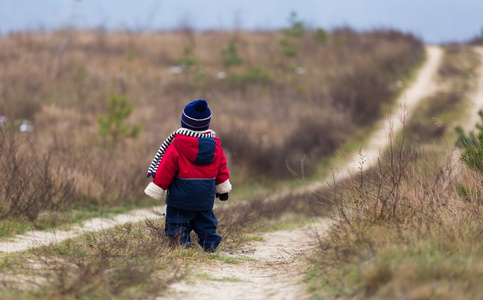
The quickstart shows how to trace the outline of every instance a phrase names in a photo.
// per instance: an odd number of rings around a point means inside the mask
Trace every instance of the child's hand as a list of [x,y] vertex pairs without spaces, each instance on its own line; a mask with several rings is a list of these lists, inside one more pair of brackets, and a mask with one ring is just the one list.
[[228,197],[228,193],[224,193],[222,194],[216,193],[216,197],[220,199],[221,201],[225,201],[228,200],[229,196]]

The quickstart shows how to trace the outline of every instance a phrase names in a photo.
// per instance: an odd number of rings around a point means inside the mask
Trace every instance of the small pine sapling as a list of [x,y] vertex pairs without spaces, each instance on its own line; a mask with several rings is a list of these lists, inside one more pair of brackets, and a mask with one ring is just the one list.
[[132,125],[126,124],[127,118],[131,115],[133,108],[129,103],[126,97],[113,94],[112,93],[108,100],[108,111],[105,115],[98,117],[98,134],[104,138],[104,146],[108,145],[114,147],[121,141],[121,138],[136,138],[141,130],[141,125]]

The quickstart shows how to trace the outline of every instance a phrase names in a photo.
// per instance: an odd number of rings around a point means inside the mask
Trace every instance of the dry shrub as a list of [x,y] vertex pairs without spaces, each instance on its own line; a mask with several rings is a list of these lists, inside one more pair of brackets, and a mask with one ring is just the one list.
[[58,153],[54,151],[46,153],[37,150],[36,141],[28,136],[23,136],[7,126],[0,128],[0,168],[2,171],[0,177],[0,198],[1,218],[5,218],[10,216],[19,217],[26,217],[30,220],[35,220],[40,213],[47,210],[54,211],[66,205],[70,205],[75,202],[74,183],[74,179],[66,176],[66,171],[57,164],[57,159]]
[[101,207],[105,207],[127,203],[132,203],[144,195],[141,188],[145,183],[145,165],[138,163],[145,157],[139,152],[129,151],[121,147],[113,149],[109,149],[98,147],[77,147],[76,151],[70,151],[72,147],[59,143],[56,148],[63,154],[58,159],[62,166],[72,177],[76,178],[75,189],[80,200],[77,204],[81,206],[85,204],[94,204]]

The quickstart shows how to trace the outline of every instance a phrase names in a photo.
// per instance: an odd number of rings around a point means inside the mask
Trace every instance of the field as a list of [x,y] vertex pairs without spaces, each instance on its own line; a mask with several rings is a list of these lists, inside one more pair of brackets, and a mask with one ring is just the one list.
[[[481,247],[476,241],[480,227],[479,174],[453,159],[448,166],[448,150],[457,137],[453,129],[470,110],[469,95],[475,91],[479,58],[468,46],[445,46],[443,62],[438,68],[439,91],[424,101],[407,123],[403,134],[395,134],[393,147],[381,157],[380,166],[334,188],[307,195],[291,193],[309,181],[325,180],[333,163],[339,163],[361,146],[407,86],[425,58],[424,46],[416,37],[391,30],[359,32],[343,27],[330,32],[290,26],[280,32],[194,32],[188,28],[175,32],[145,33],[65,30],[53,32],[17,32],[0,38],[0,112],[7,120],[0,129],[0,218],[0,237],[5,240],[32,229],[61,231],[93,217],[110,217],[133,209],[160,205],[143,195],[149,163],[165,137],[180,126],[181,111],[192,99],[206,99],[213,113],[211,128],[218,134],[227,155],[234,189],[227,203],[217,202],[216,212],[223,241],[219,253],[208,255],[196,248],[169,248],[163,233],[163,219],[128,224],[86,234],[56,244],[1,256],[1,281],[5,287],[2,298],[142,298],[163,295],[172,284],[190,276],[190,269],[215,261],[238,264],[244,260],[226,254],[237,252],[263,232],[301,227],[313,218],[331,215],[335,222],[311,260],[305,277],[313,297],[442,297],[465,296],[476,299],[482,292],[475,281],[481,273]],[[99,130],[102,122],[115,114],[112,104],[124,105],[124,114],[106,130]],[[21,123],[33,125],[33,132],[22,132]],[[283,191],[289,191],[272,202],[265,199]],[[463,199],[461,190],[470,193]]]
[[[222,140],[230,161],[234,184],[242,186],[241,192],[258,183],[291,177],[290,169],[300,172],[302,158],[304,171],[309,175],[322,157],[329,156],[349,138],[383,114],[383,104],[391,100],[403,84],[403,79],[423,57],[422,44],[413,37],[390,31],[384,31],[359,34],[346,27],[321,38],[313,31],[298,37],[285,33],[241,33],[211,32],[195,34],[191,32],[145,34],[67,31],[40,34],[30,33],[13,34],[2,39],[2,97],[0,106],[4,115],[13,122],[22,119],[31,121],[35,127],[33,134],[12,137],[4,134],[5,146],[13,157],[24,148],[35,147],[36,151],[4,162],[6,170],[20,169],[15,176],[52,181],[51,190],[40,193],[55,193],[58,199],[47,205],[61,209],[62,202],[69,202],[66,207],[111,207],[137,203],[143,197],[144,175],[154,154],[166,136],[179,127],[182,108],[192,100],[206,97],[213,112],[212,128]],[[118,128],[104,135],[99,134],[98,118],[109,115],[109,99],[124,97],[133,111],[122,120],[127,127],[137,125],[142,128],[136,138],[129,138],[127,133],[118,137]],[[33,161],[28,165],[45,165],[42,171],[18,167],[21,159]],[[289,39],[296,54],[286,53],[279,43]],[[16,216],[31,214],[30,219],[35,219],[40,211],[24,212],[8,212]],[[30,194],[27,188],[19,187],[15,202],[25,201],[19,193]],[[241,66],[222,63],[224,59],[243,59]],[[51,174],[49,178],[34,176],[33,171]],[[181,67],[181,73],[170,73],[170,67]],[[218,72],[225,72],[226,78],[222,80],[217,78]],[[10,178],[9,180],[20,186],[18,178]],[[223,55],[231,47],[231,55]]]

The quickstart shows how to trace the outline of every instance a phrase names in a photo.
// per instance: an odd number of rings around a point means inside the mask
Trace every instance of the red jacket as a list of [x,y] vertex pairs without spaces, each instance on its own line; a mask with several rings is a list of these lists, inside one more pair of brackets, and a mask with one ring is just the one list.
[[166,204],[179,209],[194,211],[212,210],[216,193],[228,193],[231,189],[231,185],[229,181],[229,173],[226,158],[218,138],[201,138],[191,137],[177,133],[174,140],[166,150],[156,172],[153,183],[167,191]]

